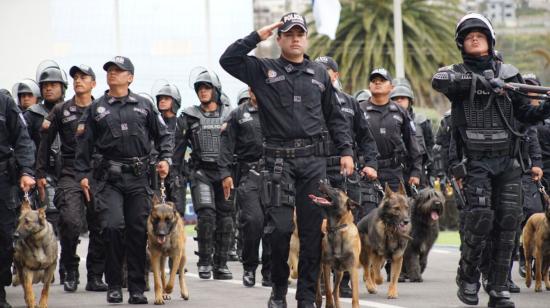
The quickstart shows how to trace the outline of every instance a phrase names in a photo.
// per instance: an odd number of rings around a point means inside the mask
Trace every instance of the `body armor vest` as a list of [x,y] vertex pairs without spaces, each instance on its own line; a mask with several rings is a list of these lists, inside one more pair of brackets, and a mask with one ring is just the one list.
[[425,116],[416,115],[414,119],[414,121],[416,129],[416,140],[418,144],[420,154],[423,156],[427,154],[427,147],[425,141],[423,129],[421,125],[420,124],[425,120]]
[[[512,142],[512,135],[507,126],[505,120],[512,125],[514,122],[511,102],[495,94],[490,88],[486,88],[481,81],[477,80],[471,92],[463,102],[466,125],[464,140],[467,151],[498,153],[508,152],[511,148]],[[505,80],[515,75],[510,75],[511,71],[507,66],[509,65],[502,64],[499,71],[499,78]],[[460,65],[458,66],[466,73],[466,66]],[[475,77],[479,79],[484,77],[477,74]]]
[[[50,149],[48,149],[50,154],[49,161],[49,165],[50,171],[55,172],[55,169],[60,169],[61,143],[61,139],[58,133],[55,138],[51,145]],[[34,104],[28,108],[28,111],[42,116],[44,122],[47,117],[49,112],[43,104]],[[39,124],[42,125],[42,123]]]
[[227,107],[220,105],[218,111],[211,113],[203,113],[199,106],[193,106],[186,109],[184,113],[199,120],[199,121],[192,124],[190,128],[192,136],[192,145],[195,156],[203,162],[212,163],[216,163],[219,155],[220,147],[220,138],[222,126],[224,123],[230,111]]

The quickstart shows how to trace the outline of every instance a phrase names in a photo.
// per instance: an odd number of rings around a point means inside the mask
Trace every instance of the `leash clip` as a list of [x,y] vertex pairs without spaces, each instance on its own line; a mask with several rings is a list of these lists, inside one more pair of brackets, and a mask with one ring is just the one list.
[[166,203],[166,197],[165,192],[166,188],[165,187],[164,180],[161,180],[160,185],[160,195],[161,203],[164,204]]

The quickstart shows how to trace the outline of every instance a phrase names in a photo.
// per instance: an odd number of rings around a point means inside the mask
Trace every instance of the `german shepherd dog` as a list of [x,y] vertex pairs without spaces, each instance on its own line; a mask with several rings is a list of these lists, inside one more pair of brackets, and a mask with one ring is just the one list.
[[[185,244],[186,238],[183,220],[177,210],[174,203],[170,202],[160,202],[156,194],[153,199],[153,207],[147,221],[148,250],[151,258],[151,267],[153,271],[154,278],[155,304],[159,305],[164,304],[164,300],[169,300],[174,286],[176,274],[179,272],[180,295],[185,300],[189,300],[189,295],[184,275],[185,275],[184,268],[186,263]],[[166,284],[164,266],[168,257],[172,262],[170,270],[170,275],[168,283]]]
[[537,213],[532,215],[528,220],[523,230],[523,246],[526,263],[526,286],[530,288],[532,280],[532,265],[531,258],[535,257],[535,292],[542,292],[541,283],[542,279],[544,279],[546,290],[550,290],[549,270],[550,264],[550,207],[546,202],[546,208],[544,213]]
[[398,297],[397,284],[403,261],[403,256],[408,242],[411,238],[409,234],[411,229],[409,207],[405,187],[401,183],[398,192],[393,192],[386,183],[385,191],[385,195],[378,208],[373,210],[359,222],[357,226],[360,233],[361,245],[360,261],[364,268],[364,278],[368,292],[373,294],[377,292],[377,288],[376,284],[381,284],[383,281],[380,271],[386,259],[391,259],[391,274],[390,283],[388,291],[388,298],[393,299]]
[[290,242],[288,262],[290,272],[289,279],[298,279],[298,268],[299,256],[300,244],[298,231],[297,224],[296,212],[294,209],[293,219],[294,227]]
[[[344,272],[347,271],[351,273],[352,291],[352,308],[359,308],[359,295],[358,268],[360,267],[359,258],[361,250],[361,243],[358,231],[353,219],[352,209],[358,207],[357,203],[349,198],[344,192],[339,189],[331,187],[328,183],[324,181],[320,183],[320,191],[323,197],[319,197],[312,195],[309,196],[312,201],[322,209],[325,214],[326,218],[323,223],[324,231],[325,235],[322,241],[322,248],[321,259],[326,295],[326,307],[335,307],[340,308],[340,303],[339,288]],[[321,307],[322,301],[319,275],[317,286],[317,307]],[[332,293],[330,283],[331,269],[335,272],[335,280],[334,293]]]
[[[57,262],[58,250],[57,241],[53,227],[46,219],[45,208],[43,207],[33,211],[28,200],[24,200],[21,206],[21,211],[16,231],[14,234],[14,263],[17,273],[16,278],[13,282],[14,286],[21,283],[24,291],[24,296],[27,307],[32,308],[38,307],[43,308],[48,307],[48,302],[49,288],[53,278]],[[36,306],[32,283],[43,282],[43,286],[40,301]]]
[[442,193],[430,188],[424,188],[411,201],[411,220],[412,228],[410,234],[412,238],[407,245],[404,256],[403,266],[399,282],[403,282],[408,278],[412,282],[423,282],[422,275],[426,267],[428,255],[439,234],[439,219],[443,213],[445,199]]

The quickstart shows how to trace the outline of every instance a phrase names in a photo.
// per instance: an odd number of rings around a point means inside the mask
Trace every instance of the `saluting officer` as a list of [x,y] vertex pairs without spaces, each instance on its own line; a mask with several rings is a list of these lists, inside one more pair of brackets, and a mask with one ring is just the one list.
[[[310,60],[305,53],[307,46],[307,27],[304,17],[296,13],[288,13],[283,16],[280,21],[256,31],[230,45],[220,59],[220,63],[226,71],[252,88],[257,97],[262,133],[265,139],[264,152],[268,172],[263,178],[266,186],[267,222],[266,231],[272,244],[272,293],[267,307],[286,307],[286,298],[289,270],[287,263],[290,239],[293,226],[292,219],[295,205],[300,239],[299,275],[296,296],[298,307],[313,307],[317,279],[320,267],[320,249],[321,237],[320,226],[322,218],[321,210],[309,200],[308,195],[318,192],[319,181],[326,176],[326,155],[322,141],[323,127],[327,127],[335,144],[336,154],[341,156],[341,172],[351,176],[354,169],[352,143],[348,125],[337,104],[334,88],[324,66]],[[246,55],[260,42],[270,37],[277,29],[277,42],[281,49],[281,57],[277,59],[258,58]]]

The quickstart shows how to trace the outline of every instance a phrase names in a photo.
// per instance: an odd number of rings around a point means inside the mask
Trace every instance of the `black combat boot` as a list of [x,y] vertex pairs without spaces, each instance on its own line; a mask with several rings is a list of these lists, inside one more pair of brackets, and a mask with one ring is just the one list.
[[286,296],[288,288],[288,284],[284,284],[286,285],[280,286],[273,285],[272,287],[272,291],[270,297],[268,301],[268,308],[287,308]]
[[340,284],[340,297],[343,298],[352,298],[352,290],[349,284],[350,282],[350,276],[349,272],[344,272],[342,280]]
[[227,266],[227,257],[218,256],[214,256],[214,266],[212,271],[213,273],[213,279],[220,280],[229,280],[233,279],[232,273],[231,272]]
[[493,308],[515,308],[515,304],[510,300],[510,293],[507,291],[501,291],[491,290],[489,293],[490,298],[489,300],[488,307]]
[[265,272],[267,273],[262,272],[262,286],[267,287],[272,287],[271,273],[269,272]]
[[480,287],[480,282],[473,280],[466,280],[461,273],[460,267],[457,272],[456,281],[459,288],[457,292],[457,297],[464,303],[468,305],[477,305],[479,302],[478,292]]
[[121,287],[115,286],[111,287],[110,285],[107,292],[107,302],[110,303],[120,303],[123,301],[123,297]]
[[130,292],[130,296],[128,300],[128,303],[131,304],[147,304],[148,302],[147,298],[146,297],[143,293],[144,292]]
[[76,271],[72,270],[68,270],[66,273],[64,284],[64,290],[67,292],[74,292],[76,291],[78,287],[78,283],[77,278]]
[[106,284],[102,281],[101,277],[89,277],[85,288],[86,291],[99,292],[103,292],[107,291],[108,288]]
[[5,288],[4,286],[0,286],[0,308],[12,308],[12,306],[7,302],[6,297],[6,293]]
[[247,287],[253,287],[255,284],[255,271],[251,270],[252,271],[247,271],[245,270],[243,274],[243,285]]
[[297,308],[315,308],[315,306],[313,302],[311,301],[298,300]]

